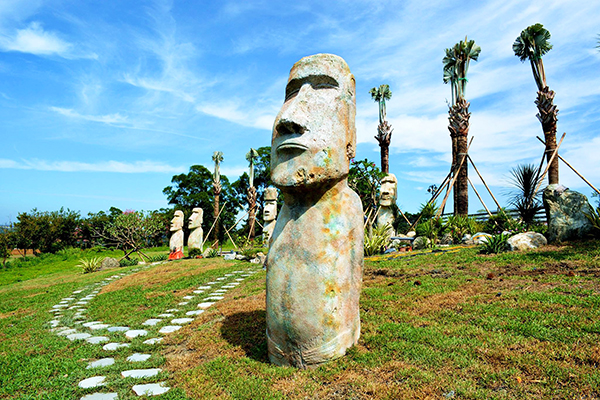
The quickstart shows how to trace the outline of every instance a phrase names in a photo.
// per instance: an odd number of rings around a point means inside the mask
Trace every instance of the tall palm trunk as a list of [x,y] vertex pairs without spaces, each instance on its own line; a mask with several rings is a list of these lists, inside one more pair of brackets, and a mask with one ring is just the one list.
[[[469,124],[470,114],[468,109],[470,104],[464,99],[459,99],[449,110],[449,130],[451,134],[453,145],[453,160],[454,164],[453,168],[455,174],[463,158],[467,156],[467,138],[469,130]],[[454,185],[454,214],[464,216],[468,215],[468,167],[466,159],[459,172]]]
[[252,186],[248,188],[247,199],[249,207],[249,215],[248,219],[249,227],[249,239],[253,241],[255,234],[255,223],[256,201],[257,195],[255,187]]
[[217,220],[218,219],[219,211],[219,204],[221,189],[222,189],[220,183],[214,182],[213,181],[214,197],[214,207],[213,214],[215,223],[214,224],[214,239],[217,243],[219,236],[219,224]]
[[393,129],[389,123],[385,120],[378,125],[378,133],[375,137],[379,143],[381,150],[381,169],[383,173],[388,174],[389,172],[389,147],[391,140]]
[[[557,106],[553,104],[555,93],[547,86],[537,92],[537,98],[535,102],[539,111],[537,117],[541,123],[545,138],[546,146],[546,152],[547,162],[549,162],[557,145],[556,139],[557,123],[557,117],[558,111]],[[550,166],[548,172],[548,184],[559,184],[559,168],[558,157],[555,157]]]

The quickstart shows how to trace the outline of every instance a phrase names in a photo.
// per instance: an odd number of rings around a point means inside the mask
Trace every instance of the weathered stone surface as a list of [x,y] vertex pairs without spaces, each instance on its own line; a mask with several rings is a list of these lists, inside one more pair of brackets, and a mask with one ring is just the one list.
[[381,226],[388,225],[388,235],[391,237],[396,236],[395,234],[394,225],[395,219],[392,207],[396,202],[397,196],[397,179],[395,175],[390,173],[381,180],[380,193],[380,198],[379,202],[380,208],[377,218],[377,226]]
[[159,368],[154,368],[152,369],[138,369],[123,371],[121,373],[122,377],[127,378],[129,377],[134,378],[146,378],[155,376],[159,374],[162,370]]
[[480,245],[487,242],[488,239],[492,237],[493,236],[489,234],[484,232],[479,232],[475,234],[473,234],[471,239],[475,245]]
[[91,330],[100,330],[107,329],[111,326],[108,324],[94,324],[94,325],[87,327]]
[[91,337],[91,335],[87,333],[74,333],[66,336],[69,340],[73,341],[77,340],[81,340],[86,339]]
[[105,376],[95,376],[83,380],[78,383],[79,387],[84,389],[102,386],[105,384],[104,382],[106,378]]
[[194,310],[186,312],[186,315],[191,316],[196,316],[201,314],[205,311],[203,310]]
[[142,362],[148,360],[151,356],[152,355],[148,354],[135,353],[125,359],[130,362]]
[[149,396],[156,396],[165,393],[170,389],[164,381],[159,383],[143,384],[138,385],[134,385],[132,389],[138,396],[148,395]]
[[90,362],[86,368],[87,369],[98,368],[110,366],[114,364],[116,359],[112,358],[104,358],[99,360],[91,362]]
[[224,254],[224,260],[234,260],[236,259],[236,255],[238,255],[235,253],[227,253],[229,254]]
[[163,341],[163,338],[152,338],[143,342],[144,344],[153,345],[159,343]]
[[191,323],[193,320],[193,318],[178,318],[172,320],[171,323],[177,325],[181,325]]
[[286,99],[274,123],[271,151],[271,178],[283,194],[284,202],[272,235],[267,261],[267,338],[269,358],[274,364],[295,366],[301,368],[312,367],[344,355],[347,349],[356,343],[360,335],[359,298],[362,280],[363,252],[363,209],[358,195],[348,187],[347,180],[350,159],[354,157],[356,141],[355,118],[355,81],[345,61],[337,56],[326,53],[303,58],[292,67],[286,90]]
[[117,259],[110,257],[105,257],[102,262],[101,265],[101,269],[116,268],[120,266],[119,262]]
[[584,238],[592,231],[592,226],[588,219],[585,217],[584,213],[590,213],[592,209],[589,204],[586,196],[576,191],[572,191],[561,185],[548,185],[543,193],[543,199],[544,205],[548,219],[548,230],[546,234],[549,242],[565,241]]
[[109,342],[110,339],[108,337],[104,336],[92,336],[94,337],[89,337],[85,339],[86,341],[87,342],[91,344],[97,344]]
[[182,326],[178,325],[174,325],[172,326],[166,326],[162,327],[159,331],[159,333],[164,334],[166,334],[174,332],[182,328]]
[[182,258],[183,256],[184,235],[183,230],[183,219],[184,215],[181,210],[176,210],[174,214],[174,218],[172,219],[171,224],[170,231],[173,232],[169,242],[170,252],[168,260],[174,260]]
[[130,328],[129,327],[117,326],[113,326],[115,327],[110,327],[106,329],[110,332],[122,332],[130,330]]
[[276,223],[277,211],[277,196],[278,198],[277,188],[270,187],[265,190],[264,195],[264,200],[263,219],[264,223],[262,239],[264,243],[268,244],[273,232]]
[[192,249],[198,249],[202,252],[203,235],[203,231],[201,225],[203,221],[203,209],[198,207],[192,209],[192,214],[189,219],[189,224],[188,226],[191,230],[190,234],[188,238],[188,251]]
[[445,245],[452,245],[453,243],[453,239],[451,234],[449,233],[445,233],[439,241],[440,244]]
[[511,251],[526,250],[538,248],[547,245],[547,241],[544,235],[534,232],[525,232],[523,233],[517,234],[511,237],[507,241]]
[[118,393],[95,393],[87,395],[86,395],[80,398],[82,399],[79,400],[117,400],[118,398]]
[[139,329],[141,330],[130,330],[126,332],[125,331],[125,336],[130,339],[132,339],[141,336],[145,336],[149,333],[145,330]]
[[103,349],[107,351],[114,351],[119,349],[120,348],[129,347],[130,345],[131,344],[123,343],[116,343],[112,342],[114,343],[109,343],[103,346]]
[[162,319],[149,319],[142,323],[142,325],[147,326],[154,326],[162,322]]
[[425,249],[431,246],[431,242],[429,238],[423,236],[419,236],[414,239],[413,244],[413,249],[417,250],[421,249]]

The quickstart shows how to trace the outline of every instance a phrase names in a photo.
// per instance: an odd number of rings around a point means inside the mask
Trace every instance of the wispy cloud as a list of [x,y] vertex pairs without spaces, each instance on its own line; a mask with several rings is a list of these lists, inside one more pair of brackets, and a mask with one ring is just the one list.
[[110,125],[117,124],[123,124],[129,122],[127,117],[119,114],[119,113],[107,115],[84,115],[77,112],[71,109],[56,107],[52,106],[50,109],[64,116],[77,119],[108,124]]
[[18,161],[9,159],[0,159],[0,169],[16,169],[46,171],[71,172],[100,172],[123,173],[182,173],[186,168],[182,166],[174,166],[162,163],[151,161],[124,162],[116,161],[106,161],[95,163],[90,163],[71,161],[51,161],[36,159],[23,159]]

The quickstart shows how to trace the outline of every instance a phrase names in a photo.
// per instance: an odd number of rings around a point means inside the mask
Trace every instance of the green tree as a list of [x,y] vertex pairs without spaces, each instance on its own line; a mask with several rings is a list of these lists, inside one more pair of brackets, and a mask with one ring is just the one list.
[[79,213],[66,209],[62,208],[58,211],[48,212],[41,212],[35,209],[28,213],[20,213],[17,217],[17,221],[14,225],[18,249],[23,249],[25,253],[27,249],[38,250],[43,253],[55,252],[64,248],[77,245],[78,235],[78,230],[81,223],[81,219]]
[[352,160],[349,171],[348,180],[349,185],[360,197],[365,215],[373,212],[377,209],[380,183],[381,179],[386,176],[376,165],[374,162],[364,159],[365,160],[358,161]]
[[[535,102],[539,112],[537,116],[542,126],[545,138],[547,162],[549,162],[556,147],[556,137],[558,108],[552,103],[556,93],[548,88],[546,81],[546,77],[542,57],[553,48],[549,41],[551,36],[550,32],[544,28],[542,24],[537,23],[526,28],[521,33],[516,39],[513,45],[513,50],[516,56],[523,62],[529,60],[538,90]],[[548,180],[549,184],[559,184],[559,166],[558,159],[556,156],[550,165],[548,172]]]
[[386,105],[385,101],[391,99],[392,93],[387,84],[379,85],[379,88],[372,88],[369,92],[373,100],[379,104],[379,118],[378,133],[375,137],[379,144],[381,155],[381,169],[385,174],[389,173],[389,148],[393,129],[386,119]]
[[[467,40],[466,36],[464,41],[460,41],[451,48],[445,49],[445,55],[443,59],[443,77],[444,83],[451,83],[452,103],[449,107],[449,129],[452,140],[452,170],[456,172],[462,160],[466,155],[468,146],[467,141],[470,115],[469,108],[470,104],[466,99],[467,75],[471,59],[476,62],[482,49],[472,40]],[[454,215],[468,215],[468,166],[464,161],[454,185]]]
[[0,230],[0,256],[2,259],[2,266],[6,268],[6,261],[11,255],[16,243],[16,237],[14,232],[11,226]]

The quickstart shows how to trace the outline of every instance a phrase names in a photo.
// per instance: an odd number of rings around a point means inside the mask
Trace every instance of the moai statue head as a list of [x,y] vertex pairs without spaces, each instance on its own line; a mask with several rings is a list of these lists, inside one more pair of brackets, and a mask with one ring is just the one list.
[[384,207],[388,207],[393,205],[396,201],[397,197],[397,179],[395,175],[390,173],[381,179],[380,196],[379,204]]
[[198,207],[194,208],[193,208],[191,216],[189,218],[189,223],[188,228],[193,229],[201,227],[201,225],[203,221],[203,209]]
[[184,219],[184,213],[180,210],[176,210],[174,214],[174,217],[171,222],[170,231],[175,232],[183,229]]
[[287,192],[303,188],[329,187],[348,176],[350,159],[354,158],[356,137],[355,120],[355,80],[346,63],[341,57],[330,54],[318,54],[303,58],[292,67],[286,88],[285,101],[274,123],[271,152],[271,168],[272,180],[277,187]]
[[277,216],[277,199],[278,195],[277,190],[278,189],[270,187],[265,190],[264,195],[264,201],[263,220],[266,222],[270,222],[275,220]]

